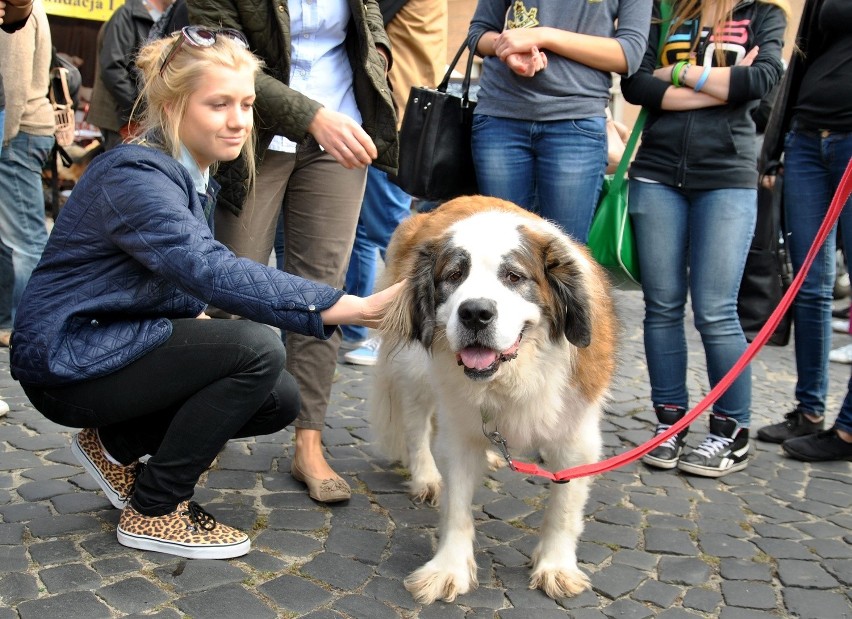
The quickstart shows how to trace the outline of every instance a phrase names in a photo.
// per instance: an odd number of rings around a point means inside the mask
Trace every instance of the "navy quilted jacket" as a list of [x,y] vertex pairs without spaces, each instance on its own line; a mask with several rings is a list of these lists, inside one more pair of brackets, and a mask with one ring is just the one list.
[[344,292],[233,255],[227,248],[215,240],[210,228],[215,195],[201,196],[195,191],[190,174],[178,161],[154,148],[126,144],[97,157],[80,180],[58,218],[46,248],[17,309],[11,353],[12,375],[22,383],[42,387],[58,386],[106,375],[135,361],[166,340],[172,332],[170,318],[196,317],[209,304],[238,315],[290,331],[322,338],[330,337],[334,329],[323,324],[319,313],[333,305]]

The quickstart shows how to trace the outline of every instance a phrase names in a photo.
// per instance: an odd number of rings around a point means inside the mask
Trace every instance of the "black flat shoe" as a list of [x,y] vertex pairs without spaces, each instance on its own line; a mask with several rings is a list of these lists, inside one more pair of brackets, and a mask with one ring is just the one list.
[[815,434],[789,439],[782,444],[783,450],[790,456],[798,460],[810,462],[829,461],[852,461],[852,443],[847,443],[838,436],[834,429],[829,429]]

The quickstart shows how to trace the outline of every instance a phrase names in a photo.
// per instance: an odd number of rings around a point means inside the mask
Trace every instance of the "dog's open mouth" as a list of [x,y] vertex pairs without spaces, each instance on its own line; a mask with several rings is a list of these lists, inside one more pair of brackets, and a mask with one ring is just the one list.
[[469,346],[456,353],[457,364],[464,367],[464,372],[469,378],[478,379],[488,378],[496,372],[502,362],[512,360],[517,357],[519,346],[522,337],[522,333],[511,347],[505,350],[501,351],[481,346]]

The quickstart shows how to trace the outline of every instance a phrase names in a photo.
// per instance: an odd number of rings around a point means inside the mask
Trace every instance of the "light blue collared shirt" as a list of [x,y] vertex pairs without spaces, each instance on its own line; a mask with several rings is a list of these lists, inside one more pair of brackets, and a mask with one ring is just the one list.
[[181,144],[181,148],[178,160],[190,173],[196,192],[202,195],[206,195],[207,189],[209,182],[209,167],[202,171],[198,164],[185,145]]
[[[288,0],[291,37],[291,58],[290,87],[332,110],[346,114],[360,124],[362,119],[355,100],[352,69],[344,45],[351,13],[346,0]],[[295,152],[296,144],[283,136],[276,136],[268,148],[272,150]]]

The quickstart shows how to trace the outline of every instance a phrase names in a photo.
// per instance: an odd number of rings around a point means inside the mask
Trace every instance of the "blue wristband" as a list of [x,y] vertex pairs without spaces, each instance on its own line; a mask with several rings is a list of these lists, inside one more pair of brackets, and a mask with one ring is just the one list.
[[707,80],[709,76],[711,68],[710,64],[704,66],[703,71],[701,75],[696,83],[694,87],[694,92],[700,92]]

